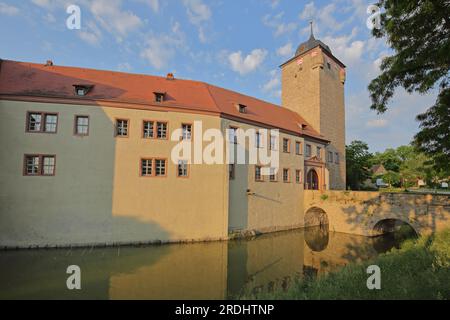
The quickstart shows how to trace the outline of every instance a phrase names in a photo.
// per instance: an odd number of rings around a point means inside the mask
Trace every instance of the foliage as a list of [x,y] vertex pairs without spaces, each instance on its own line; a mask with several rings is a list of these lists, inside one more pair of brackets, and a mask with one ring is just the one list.
[[[404,87],[409,93],[416,92],[425,94],[439,85],[441,91],[436,104],[425,113],[417,117],[422,131],[416,137],[415,144],[432,159],[435,169],[448,171],[450,154],[449,143],[449,129],[450,115],[449,108],[450,32],[450,1],[434,0],[413,1],[407,0],[379,0],[378,5],[384,8],[381,18],[381,29],[373,29],[373,35],[378,38],[386,37],[388,43],[394,51],[394,55],[384,58],[381,67],[381,74],[369,84],[372,103],[371,108],[381,113],[387,110],[388,104],[398,87]],[[395,171],[394,167],[389,169]]]
[[370,160],[372,156],[369,152],[369,148],[366,142],[359,141],[352,141],[350,145],[346,146],[346,161],[347,183],[349,187],[353,190],[360,190],[360,187],[363,182],[370,177]]
[[421,131],[415,136],[415,144],[419,150],[429,155],[433,158],[437,168],[445,172],[449,177],[450,173],[450,89],[446,89],[441,92],[438,98],[438,102],[426,112],[418,116],[417,118],[420,122]]
[[384,182],[388,184],[390,186],[399,186],[400,182],[400,174],[394,171],[388,171],[383,177]]
[[[376,259],[360,264],[349,265],[335,272],[322,276],[315,280],[302,279],[298,281],[286,291],[281,290],[270,293],[241,297],[245,299],[300,299],[304,300],[315,299],[437,299],[450,299],[450,288],[448,284],[450,280],[450,230],[446,230],[430,237],[422,237],[414,241],[410,240],[405,242],[399,250],[395,249],[386,254],[382,254]],[[382,271],[381,290],[367,290],[366,283],[368,276],[366,270],[369,265],[378,265]]]

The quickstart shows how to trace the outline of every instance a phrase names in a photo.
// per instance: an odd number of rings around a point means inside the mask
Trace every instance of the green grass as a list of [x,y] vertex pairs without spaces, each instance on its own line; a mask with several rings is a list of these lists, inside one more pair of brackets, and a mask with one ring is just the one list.
[[[313,280],[299,280],[285,291],[281,290],[270,293],[262,293],[258,295],[244,295],[240,299],[275,299],[306,300],[329,299],[333,300],[342,299],[450,299],[450,228],[433,236],[423,237],[416,240],[407,240],[400,249],[394,249],[388,253],[381,255],[375,259],[366,263],[349,265],[333,273],[325,275]],[[368,265],[378,265],[381,270],[381,290],[369,290],[366,285],[367,280],[369,276],[366,272]]]

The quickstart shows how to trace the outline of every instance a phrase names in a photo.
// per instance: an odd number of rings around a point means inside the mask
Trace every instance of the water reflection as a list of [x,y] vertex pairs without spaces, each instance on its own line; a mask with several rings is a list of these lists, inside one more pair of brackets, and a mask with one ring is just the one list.
[[[298,277],[313,277],[352,262],[362,261],[373,257],[393,244],[394,238],[379,238],[375,239],[330,232],[322,227],[317,227],[261,236],[252,240],[193,244],[141,247],[63,250],[18,251],[0,252],[0,299],[226,299],[244,292],[270,291],[279,288],[285,289]],[[66,289],[66,267],[74,264],[80,266],[82,271],[82,291],[70,291]]]

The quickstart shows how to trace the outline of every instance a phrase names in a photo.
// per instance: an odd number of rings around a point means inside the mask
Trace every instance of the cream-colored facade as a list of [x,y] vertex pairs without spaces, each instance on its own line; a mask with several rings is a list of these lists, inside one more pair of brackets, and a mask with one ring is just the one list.
[[[171,151],[178,142],[170,140],[171,133],[183,125],[201,121],[204,131],[211,128],[220,129],[225,137],[227,128],[238,127],[244,130],[264,128],[209,115],[175,112],[160,112],[104,106],[91,106],[0,100],[1,143],[4,148],[0,158],[3,169],[0,175],[1,185],[0,244],[4,247],[84,246],[98,244],[150,243],[155,242],[201,241],[227,239],[229,232],[255,231],[266,232],[296,228],[303,225],[304,153],[305,144],[318,145],[298,136],[281,131],[277,145],[280,157],[280,167],[275,181],[269,181],[269,176],[263,176],[263,181],[255,181],[255,165],[236,165],[234,178],[229,178],[229,164],[190,164],[188,178],[177,177],[177,165],[171,161]],[[24,155],[41,155],[55,155],[55,176],[24,176]],[[57,133],[26,133],[27,112],[54,113],[58,115]],[[141,177],[140,172],[140,161],[145,158],[167,159],[167,174],[163,177]],[[149,119],[168,123],[168,138],[160,140],[142,138],[142,122]],[[89,136],[74,135],[74,120],[77,115],[89,116]],[[128,119],[130,132],[127,137],[118,137],[114,135],[116,119]],[[289,139],[290,145],[288,154],[282,151],[283,139]],[[283,181],[283,169],[289,169],[289,181]],[[302,146],[298,155],[295,145],[298,141]],[[300,180],[295,179],[297,169],[301,175]]]

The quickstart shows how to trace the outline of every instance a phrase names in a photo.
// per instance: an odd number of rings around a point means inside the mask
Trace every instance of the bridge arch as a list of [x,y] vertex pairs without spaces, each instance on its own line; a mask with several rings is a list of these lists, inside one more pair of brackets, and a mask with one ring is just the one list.
[[327,213],[321,208],[317,207],[310,207],[305,213],[304,219],[305,233],[305,241],[307,245],[311,250],[316,252],[320,252],[326,249],[328,245],[329,241],[329,221]]
[[398,218],[385,218],[376,222],[373,226],[372,231],[372,235],[376,236],[385,234],[394,233],[399,231],[403,233],[409,233],[412,235],[417,237],[419,234],[417,228],[410,223]]
[[304,227],[323,226],[327,226],[329,225],[329,221],[327,213],[321,208],[315,206],[310,208],[305,212],[304,219]]

